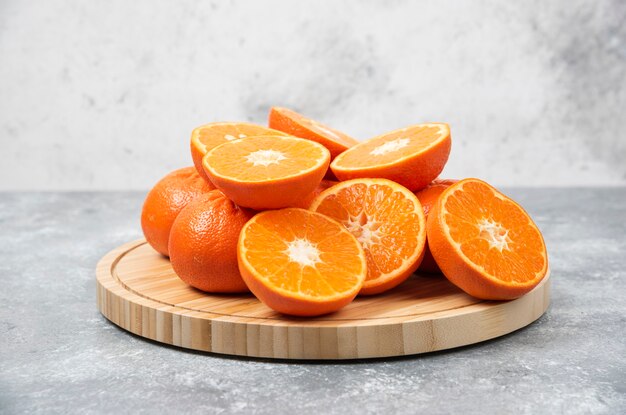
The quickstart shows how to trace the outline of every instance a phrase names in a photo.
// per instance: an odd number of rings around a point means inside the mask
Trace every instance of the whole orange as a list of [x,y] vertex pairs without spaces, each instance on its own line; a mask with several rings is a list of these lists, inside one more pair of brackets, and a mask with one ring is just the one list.
[[162,178],[150,191],[144,201],[141,218],[141,224],[144,235],[147,241],[155,250],[168,257],[168,243],[170,230],[174,221],[182,209],[190,202],[199,196],[208,192],[215,188],[212,184],[205,180],[199,175],[194,167],[186,167],[174,171]]
[[[447,179],[436,179],[423,189],[415,193],[422,205],[426,217],[428,217],[429,212],[443,191],[459,180]],[[441,273],[441,271],[434,259],[428,245],[428,236],[426,242],[424,257],[418,269],[420,271],[430,273]]]
[[199,197],[184,208],[175,220],[171,230],[169,242],[170,261],[175,273],[186,283],[200,290],[217,293],[246,292],[248,288],[239,273],[237,255],[237,244],[240,232],[248,220],[254,216],[254,211],[237,206],[219,190],[214,190]]

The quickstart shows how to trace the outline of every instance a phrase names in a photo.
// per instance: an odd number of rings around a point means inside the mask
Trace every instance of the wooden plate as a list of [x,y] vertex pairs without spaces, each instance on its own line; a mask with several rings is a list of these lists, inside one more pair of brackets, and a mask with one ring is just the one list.
[[358,298],[339,312],[317,318],[292,318],[273,312],[251,295],[211,295],[191,288],[176,277],[167,258],[157,254],[143,239],[122,245],[103,257],[97,265],[97,303],[102,314],[115,324],[137,335],[161,342],[186,348],[224,354],[283,359],[354,359],[409,355],[451,348],[475,343],[501,336],[530,324],[545,312],[549,304],[549,275],[532,291],[519,299],[506,302],[484,301],[468,296],[447,281],[444,277],[415,275],[395,289],[378,296]]

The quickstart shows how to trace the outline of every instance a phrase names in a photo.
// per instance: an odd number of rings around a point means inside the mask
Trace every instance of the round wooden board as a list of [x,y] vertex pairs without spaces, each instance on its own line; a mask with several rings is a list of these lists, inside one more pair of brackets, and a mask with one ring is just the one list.
[[358,298],[339,312],[316,318],[292,318],[274,312],[251,295],[211,295],[192,288],[181,281],[174,273],[167,258],[157,254],[143,239],[122,245],[103,257],[97,265],[97,303],[102,314],[115,324],[137,335],[176,346],[216,353],[256,357],[288,359],[355,359],[409,355],[463,346],[498,337],[528,325],[540,317],[549,305],[549,275],[532,291],[519,299],[506,302],[484,301],[468,296],[442,277],[414,275],[400,286],[382,295]]

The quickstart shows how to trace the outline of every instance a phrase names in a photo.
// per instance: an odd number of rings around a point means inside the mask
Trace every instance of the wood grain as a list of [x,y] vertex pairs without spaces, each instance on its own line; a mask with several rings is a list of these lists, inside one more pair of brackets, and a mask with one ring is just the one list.
[[143,239],[122,245],[105,255],[97,265],[97,302],[99,310],[109,320],[128,331],[153,340],[181,347],[223,354],[284,359],[353,359],[407,355],[435,351],[476,343],[506,334],[530,324],[541,316],[549,306],[550,286],[549,275],[531,292],[516,300],[505,302],[483,301],[467,295],[440,276],[415,275],[395,289],[378,296],[358,298],[339,312],[316,318],[297,318],[281,315],[268,308],[251,295],[211,295],[188,286],[175,275],[167,259],[154,251]]

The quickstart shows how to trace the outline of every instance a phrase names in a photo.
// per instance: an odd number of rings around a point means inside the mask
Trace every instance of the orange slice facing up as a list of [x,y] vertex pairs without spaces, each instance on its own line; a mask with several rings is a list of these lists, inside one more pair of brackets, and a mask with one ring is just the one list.
[[427,227],[430,250],[446,278],[469,294],[478,298],[493,300],[505,300],[517,298],[530,291],[544,278],[548,269],[547,251],[540,231],[523,208],[488,184],[480,180],[471,178],[462,180],[445,190],[434,205],[428,216]]
[[238,205],[259,210],[281,208],[293,206],[308,197],[320,183],[329,165],[330,155],[325,147],[315,142],[290,136],[259,136],[235,140],[219,145],[208,152],[203,159],[203,166],[208,177],[213,184]]
[[439,175],[447,162],[451,147],[450,131],[447,124],[438,123],[416,125],[384,134],[353,146],[335,158],[331,165],[331,169],[339,180],[347,180],[357,178],[375,177],[389,179],[407,187],[410,191],[415,191],[425,187]]
[[265,211],[254,216],[243,228],[240,234],[238,244],[238,261],[241,275],[252,292],[265,304],[278,312],[299,316],[315,316],[336,311],[351,302],[360,290],[366,275],[366,262],[363,250],[353,235],[337,222],[323,215],[299,208],[289,208],[280,210]]
[[356,179],[340,183],[322,192],[313,202],[310,209],[328,216],[339,221],[353,234],[362,245],[366,255],[368,272],[360,294],[368,295],[381,293],[396,286],[408,278],[418,267],[422,259],[426,237],[425,218],[422,206],[416,196],[403,186],[386,179]]
[[331,152],[331,160],[341,153],[359,142],[353,138],[337,130],[331,128],[286,108],[276,107],[272,107],[269,116],[269,126],[274,129],[279,130],[291,135],[315,141],[325,146]]
[[255,124],[238,122],[216,122],[203,125],[196,128],[192,131],[190,144],[192,157],[195,166],[199,174],[207,180],[209,180],[202,167],[202,159],[209,150],[219,145],[236,139],[262,135],[286,135],[285,133]]

